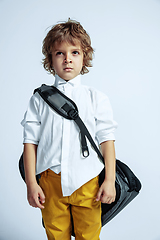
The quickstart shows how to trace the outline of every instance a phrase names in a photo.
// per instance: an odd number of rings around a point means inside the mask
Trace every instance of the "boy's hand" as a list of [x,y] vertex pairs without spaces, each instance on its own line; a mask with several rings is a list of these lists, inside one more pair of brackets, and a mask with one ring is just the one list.
[[105,181],[103,183],[99,189],[97,196],[96,201],[102,201],[100,202],[110,204],[115,201],[116,194],[115,183],[114,181],[103,180]]
[[44,206],[42,205],[45,201],[45,196],[40,186],[36,183],[33,183],[35,184],[31,184],[30,186],[27,186],[27,196],[29,204],[33,207],[37,208],[44,209]]

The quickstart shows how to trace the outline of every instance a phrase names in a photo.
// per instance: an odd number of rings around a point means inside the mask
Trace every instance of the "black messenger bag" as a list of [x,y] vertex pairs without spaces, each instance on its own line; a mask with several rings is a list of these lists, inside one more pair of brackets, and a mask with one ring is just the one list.
[[[100,160],[104,163],[103,157],[87,129],[85,125],[79,116],[77,107],[75,103],[56,88],[53,86],[48,86],[44,84],[40,87],[35,89],[34,93],[38,92],[39,94],[49,106],[59,114],[65,118],[70,120],[74,120],[78,126],[80,131],[81,138],[81,147],[82,153],[84,157],[88,157],[89,151],[87,146],[86,137],[89,141],[92,147],[96,152]],[[115,183],[116,191],[116,197],[115,202],[110,204],[106,204],[101,203],[102,211],[101,220],[102,218],[102,227],[107,223],[113,218],[126,206],[138,195],[141,188],[141,184],[139,180],[127,165],[120,161],[121,160],[116,159],[116,179]],[[25,175],[23,161],[23,153],[19,161],[19,169],[22,177],[25,182]],[[99,175],[99,186],[103,183],[105,175],[105,167]],[[38,183],[39,175],[36,176]],[[74,228],[72,231],[72,235],[74,235]]]

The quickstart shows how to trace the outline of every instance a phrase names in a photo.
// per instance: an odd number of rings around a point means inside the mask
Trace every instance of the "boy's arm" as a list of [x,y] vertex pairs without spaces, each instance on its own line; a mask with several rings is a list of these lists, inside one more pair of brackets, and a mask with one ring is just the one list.
[[99,200],[103,203],[107,203],[109,204],[115,201],[116,194],[115,183],[116,170],[114,169],[116,168],[115,161],[115,154],[114,141],[107,141],[102,143],[101,144],[101,148],[105,163],[105,177],[104,181],[99,190],[97,196],[96,200],[99,201]]
[[45,197],[43,192],[39,185],[37,183],[35,174],[36,162],[37,145],[29,143],[25,143],[24,146],[24,154],[23,152],[24,162],[25,176],[25,180],[27,187],[27,196],[29,204],[34,207],[38,207],[38,208],[42,209],[45,207],[41,204],[45,202]]

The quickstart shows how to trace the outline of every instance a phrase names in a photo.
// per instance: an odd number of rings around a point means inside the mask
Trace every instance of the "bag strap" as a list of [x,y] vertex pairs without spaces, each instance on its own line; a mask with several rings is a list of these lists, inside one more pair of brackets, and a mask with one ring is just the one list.
[[65,118],[70,120],[74,120],[76,124],[77,124],[80,130],[81,140],[81,148],[83,157],[87,157],[89,156],[89,152],[87,144],[86,137],[97,154],[100,160],[104,163],[104,159],[101,153],[95,143],[92,137],[87,128],[81,119],[78,112],[78,109],[75,103],[55,87],[54,86],[50,86],[43,84],[42,86],[34,90],[34,93],[38,92],[39,94],[49,106],[59,114]]

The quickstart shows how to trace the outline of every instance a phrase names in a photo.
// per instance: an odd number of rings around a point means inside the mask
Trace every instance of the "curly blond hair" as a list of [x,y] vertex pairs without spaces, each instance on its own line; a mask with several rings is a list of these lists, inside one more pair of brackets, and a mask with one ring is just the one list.
[[45,70],[54,75],[55,75],[55,71],[52,66],[52,51],[55,43],[61,43],[64,41],[71,43],[73,45],[75,45],[77,40],[80,42],[83,53],[83,66],[81,72],[82,75],[89,72],[90,71],[86,68],[88,67],[92,67],[92,62],[94,50],[91,46],[91,41],[90,37],[80,23],[76,21],[69,18],[67,22],[64,22],[54,25],[48,33],[43,41],[42,52],[44,56],[44,58],[42,61]]

